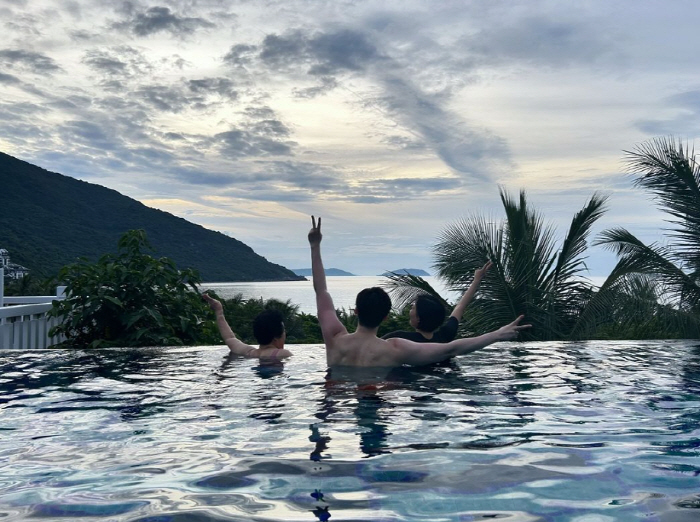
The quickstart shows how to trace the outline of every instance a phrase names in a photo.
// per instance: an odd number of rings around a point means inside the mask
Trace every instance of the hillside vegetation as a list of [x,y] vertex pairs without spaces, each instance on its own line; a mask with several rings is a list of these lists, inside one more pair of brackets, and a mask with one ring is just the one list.
[[8,250],[13,261],[30,269],[33,276],[53,277],[62,266],[73,262],[80,256],[94,261],[103,254],[114,251],[119,238],[128,230],[143,228],[158,255],[171,258],[180,269],[192,268],[198,270],[203,281],[237,281],[292,280],[302,279],[286,268],[269,262],[242,242],[159,210],[148,207],[133,199],[107,188],[48,171],[0,152],[0,247]]

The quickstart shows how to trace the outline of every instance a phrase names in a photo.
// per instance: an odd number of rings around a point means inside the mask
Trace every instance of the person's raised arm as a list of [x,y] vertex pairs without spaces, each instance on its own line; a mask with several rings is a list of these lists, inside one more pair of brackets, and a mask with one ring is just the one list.
[[312,228],[308,235],[308,239],[311,250],[312,272],[313,285],[316,296],[317,310],[317,314],[322,331],[324,340],[331,339],[341,333],[347,333],[347,331],[337,316],[331,296],[327,289],[325,272],[321,256],[320,244],[322,239],[321,228],[321,217],[318,218],[318,224],[312,215]]
[[217,326],[224,342],[229,348],[230,352],[237,355],[248,356],[255,348],[242,342],[236,337],[225,318],[222,303],[203,292],[202,297],[209,305],[215,313]]
[[492,266],[492,262],[488,261],[483,267],[475,271],[473,280],[471,284],[451,313],[450,317],[455,317],[459,323],[460,322],[467,306],[471,301],[476,293],[482,281],[486,274]]
[[455,340],[448,343],[415,343],[402,339],[392,339],[400,351],[400,363],[414,365],[424,365],[442,361],[451,357],[467,354],[478,350],[496,342],[516,339],[520,331],[531,327],[531,324],[519,325],[524,316],[520,315],[515,321],[496,330],[480,336]]

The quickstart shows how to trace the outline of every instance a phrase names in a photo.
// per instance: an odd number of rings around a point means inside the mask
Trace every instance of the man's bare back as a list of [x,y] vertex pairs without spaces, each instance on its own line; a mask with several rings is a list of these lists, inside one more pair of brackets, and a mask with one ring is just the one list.
[[355,333],[349,333],[337,316],[331,296],[327,289],[325,273],[322,261],[320,247],[322,237],[320,216],[317,222],[312,215],[312,228],[307,236],[311,249],[313,282],[316,295],[318,317],[326,347],[327,362],[329,366],[390,367],[404,365],[425,365],[444,360],[454,356],[467,354],[498,341],[515,339],[519,331],[531,325],[519,325],[522,316],[500,329],[478,337],[458,339],[448,343],[416,343],[405,339],[395,338],[384,340],[377,337],[377,331],[382,320],[386,318],[391,308],[390,299],[382,289],[377,287],[364,290],[358,294],[355,312],[358,316],[359,325]]

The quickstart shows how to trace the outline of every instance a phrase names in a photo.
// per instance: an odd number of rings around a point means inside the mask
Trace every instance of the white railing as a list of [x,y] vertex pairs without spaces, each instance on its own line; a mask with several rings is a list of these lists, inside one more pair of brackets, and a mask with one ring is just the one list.
[[0,349],[38,349],[47,348],[64,340],[57,336],[49,336],[50,329],[58,324],[58,319],[47,317],[47,313],[52,307],[52,301],[64,299],[65,287],[59,286],[55,296],[4,296],[4,270],[0,267]]

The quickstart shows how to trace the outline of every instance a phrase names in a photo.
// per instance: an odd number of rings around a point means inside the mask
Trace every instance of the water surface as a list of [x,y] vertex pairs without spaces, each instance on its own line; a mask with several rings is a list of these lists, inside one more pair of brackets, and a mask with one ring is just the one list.
[[326,371],[324,348],[317,346],[290,346],[295,355],[284,367],[260,367],[253,361],[229,356],[222,347],[0,352],[0,520],[163,521],[254,521],[291,520],[453,521],[497,519],[512,521],[700,521],[700,342],[502,343],[438,367],[362,373]]

